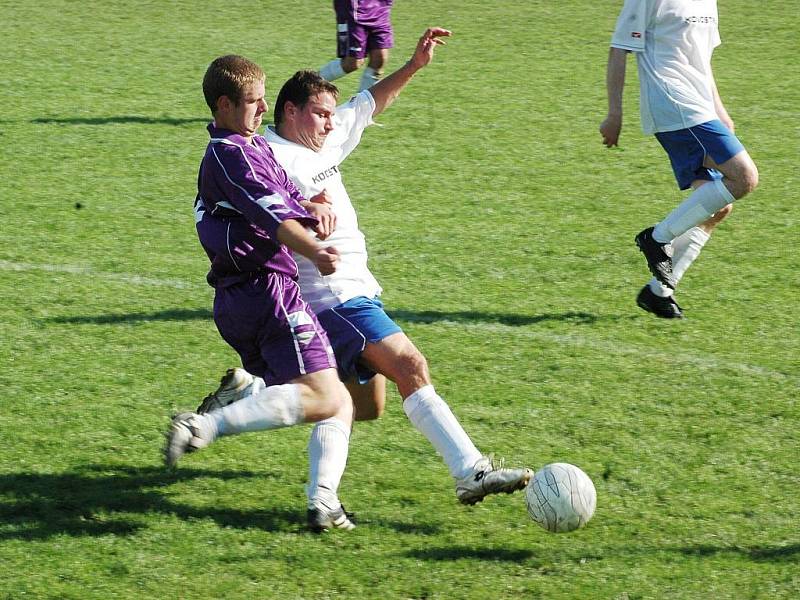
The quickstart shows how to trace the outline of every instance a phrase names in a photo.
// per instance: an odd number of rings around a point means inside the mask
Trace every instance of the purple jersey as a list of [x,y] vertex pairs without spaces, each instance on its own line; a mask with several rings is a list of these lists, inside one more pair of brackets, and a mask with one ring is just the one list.
[[[276,272],[296,278],[297,266],[288,249],[277,241],[277,229],[284,220],[296,219],[306,226],[314,227],[318,221],[308,214],[299,203],[304,198],[278,163],[265,139],[259,135],[253,136],[252,143],[232,131],[218,128],[212,123],[208,127],[211,138],[201,164],[198,179],[198,194],[195,206],[197,231],[201,242],[212,263],[208,279],[213,287],[224,287],[246,280],[255,272]],[[213,226],[218,219],[224,222],[225,227]]]

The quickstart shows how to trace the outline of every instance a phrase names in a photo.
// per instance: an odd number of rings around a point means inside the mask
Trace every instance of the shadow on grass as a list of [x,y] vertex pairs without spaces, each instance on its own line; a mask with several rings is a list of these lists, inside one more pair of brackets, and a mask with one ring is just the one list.
[[201,478],[214,478],[226,480],[245,478],[263,478],[264,475],[246,471],[215,471],[196,469],[183,469],[171,472],[161,468],[109,467],[95,465],[73,472],[50,474],[21,473],[0,475],[0,539],[38,540],[64,534],[74,536],[130,535],[149,525],[141,517],[154,513],[177,516],[182,519],[211,519],[222,527],[245,528],[255,527],[269,531],[283,531],[305,525],[305,513],[300,510],[275,508],[245,511],[220,507],[196,507],[173,502],[163,488],[179,482]]
[[421,560],[438,561],[453,561],[467,558],[491,562],[519,562],[528,560],[534,557],[534,553],[529,550],[516,550],[505,548],[481,548],[465,546],[453,546],[440,548],[430,548],[406,552],[405,556]]
[[464,323],[472,323],[476,322],[500,324],[510,326],[524,326],[549,321],[557,321],[578,324],[594,324],[597,320],[597,316],[583,312],[569,312],[553,314],[549,313],[538,315],[522,315],[468,311],[456,311],[452,312],[440,311],[422,311],[388,310],[389,315],[395,320],[413,323],[433,323],[441,321],[446,321]]
[[690,547],[679,548],[677,551],[682,554],[689,556],[704,557],[713,556],[721,554],[737,554],[754,561],[761,562],[778,562],[789,561],[796,562],[800,561],[800,543],[781,546],[770,546],[734,547],[715,546],[705,545]]
[[[525,315],[473,312],[410,311],[387,311],[393,319],[401,323],[434,323],[442,321],[464,323],[491,323],[512,326],[526,326],[548,321],[562,322],[576,324],[594,324],[598,319],[595,315],[581,312],[568,312],[557,314]],[[147,313],[112,314],[88,316],[54,317],[43,319],[47,322],[67,324],[118,324],[155,321],[184,321],[214,318],[210,309],[174,309]]]
[[29,122],[36,124],[55,124],[78,125],[97,125],[120,124],[153,124],[180,125],[196,123],[208,123],[211,119],[206,117],[184,118],[162,117],[150,117],[131,115],[122,115],[124,116],[104,117],[79,117],[51,118],[45,117],[33,119]]
[[[202,478],[229,480],[247,478],[270,478],[270,474],[258,474],[247,471],[216,471],[197,469],[170,471],[157,467],[138,468],[126,466],[107,467],[102,465],[91,465],[77,471],[53,474],[16,473],[0,475],[0,539],[42,540],[58,535],[78,537],[111,535],[122,536],[132,535],[149,526],[144,517],[153,514],[172,515],[184,520],[211,519],[221,527],[244,529],[258,528],[266,531],[295,532],[312,535],[305,527],[305,510],[302,506],[294,508],[267,508],[263,510],[241,510],[223,507],[196,507],[172,501],[166,488],[172,484]],[[441,532],[438,527],[430,524],[380,520],[374,523],[409,535],[432,535]]]
[[209,320],[213,319],[213,311],[206,309],[173,309],[163,311],[144,313],[112,314],[89,316],[57,317],[47,318],[42,321],[63,324],[118,324],[159,321],[176,321]]

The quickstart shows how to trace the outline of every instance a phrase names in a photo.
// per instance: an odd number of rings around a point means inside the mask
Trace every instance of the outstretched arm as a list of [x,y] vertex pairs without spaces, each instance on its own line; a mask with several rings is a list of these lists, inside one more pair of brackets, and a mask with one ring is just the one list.
[[380,81],[368,90],[373,97],[376,105],[373,116],[377,116],[391,104],[417,71],[426,66],[432,61],[435,47],[439,45],[445,45],[444,41],[439,38],[451,36],[451,32],[445,29],[437,27],[431,27],[422,35],[410,60],[399,69]]
[[606,118],[601,124],[599,130],[603,138],[603,143],[608,147],[617,146],[622,124],[622,98],[625,80],[626,63],[628,51],[619,48],[611,47],[610,49],[607,67],[606,83],[608,98],[608,112]]

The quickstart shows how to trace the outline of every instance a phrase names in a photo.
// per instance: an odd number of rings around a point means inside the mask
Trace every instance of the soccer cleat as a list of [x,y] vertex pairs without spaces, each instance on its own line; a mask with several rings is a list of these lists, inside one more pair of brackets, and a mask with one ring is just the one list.
[[635,243],[646,258],[650,272],[664,285],[674,290],[677,286],[677,282],[673,274],[672,267],[672,247],[670,243],[661,243],[655,240],[652,235],[654,228],[650,227],[640,232],[635,238]]
[[329,509],[326,505],[315,504],[307,510],[307,520],[308,528],[312,531],[318,533],[324,532],[330,529],[336,529],[351,530],[355,528],[354,517],[353,513],[348,513],[341,504],[335,509]]
[[174,467],[183,455],[203,448],[211,444],[217,437],[212,425],[203,417],[195,413],[188,412],[179,414],[173,418],[167,437],[167,441],[164,453],[166,466]]
[[669,319],[680,319],[684,317],[680,307],[672,296],[666,297],[659,296],[652,291],[649,285],[645,285],[637,296],[636,301],[637,305],[644,310],[652,313],[659,317]]
[[249,395],[254,381],[253,376],[245,370],[240,368],[234,368],[228,370],[221,380],[218,389],[213,393],[205,397],[197,409],[197,414],[203,414],[219,408],[224,407]]
[[477,461],[471,473],[462,479],[457,480],[456,487],[456,495],[461,504],[472,505],[482,501],[488,494],[509,493],[522,489],[527,485],[533,474],[532,470],[527,468],[515,469],[504,468],[502,461],[495,462],[492,457],[488,456]]

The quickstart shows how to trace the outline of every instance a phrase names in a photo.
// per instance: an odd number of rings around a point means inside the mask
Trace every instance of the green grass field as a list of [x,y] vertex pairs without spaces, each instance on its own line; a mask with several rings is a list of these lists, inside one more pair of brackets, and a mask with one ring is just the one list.
[[[208,264],[196,240],[191,208],[208,117],[199,84],[211,59],[229,52],[243,53],[266,67],[268,98],[298,68],[319,67],[334,49],[333,13],[328,2],[185,2],[0,2],[6,48],[0,90],[0,286],[0,598],[494,599],[499,598],[724,599],[800,597],[798,434],[800,371],[797,180],[799,138],[796,3],[786,0],[720,2],[722,44],[713,63],[722,97],[761,173],[761,186],[722,224],[682,283],[679,296],[688,318],[681,322],[660,321],[636,308],[633,297],[649,277],[632,237],[667,213],[681,199],[660,146],[639,132],[635,67],[629,60],[625,123],[620,149],[605,150],[596,129],[605,114],[605,59],[620,2],[398,1],[393,15],[397,40],[389,68],[400,66],[427,25],[448,26],[455,35],[385,114],[343,168],[389,309],[429,359],[436,386],[481,449],[535,467],[558,460],[576,463],[591,475],[598,490],[598,512],[586,528],[569,535],[549,535],[527,519],[521,494],[492,498],[472,509],[458,505],[446,467],[407,421],[393,388],[384,419],[356,425],[340,497],[360,518],[357,530],[315,537],[304,530],[307,427],[225,439],[166,472],[160,450],[171,413],[195,406],[238,357],[220,340],[210,317],[212,291],[203,281]],[[357,75],[339,81],[345,98],[357,88]]]

